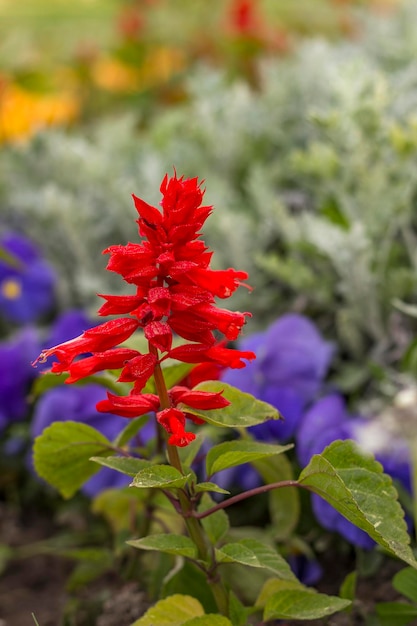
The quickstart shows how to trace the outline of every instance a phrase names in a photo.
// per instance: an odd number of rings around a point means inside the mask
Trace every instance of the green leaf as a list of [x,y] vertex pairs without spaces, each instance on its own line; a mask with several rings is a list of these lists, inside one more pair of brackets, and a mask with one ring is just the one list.
[[229,594],[229,613],[233,626],[246,626],[248,622],[248,617],[252,609],[247,609],[240,601],[236,595],[231,591]]
[[37,377],[31,388],[31,395],[35,398],[41,395],[47,391],[56,387],[62,385],[69,376],[70,375],[66,373],[58,374],[47,372]]
[[220,487],[214,483],[212,482],[202,482],[197,484],[194,488],[195,493],[199,493],[208,491],[213,492],[224,494],[229,494],[230,492]]
[[398,602],[385,602],[376,604],[376,610],[381,626],[408,626],[413,619],[417,617],[417,607],[409,604]]
[[[228,517],[224,510],[220,509],[210,515],[201,519],[201,523],[211,542],[214,545],[226,535],[230,526]],[[198,508],[198,512],[203,512],[211,508],[216,504],[208,494],[209,493],[204,493],[202,497]]]
[[245,428],[259,424],[271,419],[280,419],[281,417],[279,413],[275,407],[235,388],[228,384],[220,381],[207,381],[199,384],[193,389],[197,391],[207,391],[217,393],[223,391],[223,395],[231,404],[225,408],[208,410],[204,411],[186,407],[187,412],[196,415],[208,423],[225,427]]
[[157,589],[158,597],[168,597],[175,594],[181,594],[190,595],[199,601],[204,609],[205,613],[211,613],[217,611],[217,605],[209,585],[207,585],[207,579],[205,573],[200,569],[190,560],[183,559],[183,563],[181,568],[176,567],[167,574],[165,574]]
[[183,447],[177,448],[182,465],[189,467],[193,462],[201,447],[204,442],[204,437],[200,432],[193,441],[188,445]]
[[192,474],[183,475],[175,468],[168,465],[152,465],[139,471],[134,478],[130,486],[141,488],[181,488],[186,484],[191,475]]
[[341,598],[346,599],[353,601],[355,597],[356,593],[357,577],[357,571],[352,571],[346,576],[341,585],[339,594]]
[[408,567],[396,573],[392,581],[393,587],[400,593],[413,602],[417,603],[417,571],[410,567]]
[[152,466],[151,462],[147,460],[130,457],[118,457],[115,456],[111,457],[91,457],[90,460],[101,465],[133,477],[137,475],[142,470]]
[[225,617],[218,614],[209,614],[202,616],[193,618],[193,619],[183,622],[183,626],[233,626],[231,621]]
[[64,498],[69,498],[93,475],[100,469],[90,461],[91,456],[107,455],[112,447],[110,441],[99,432],[90,426],[85,424],[71,421],[64,422],[55,422],[45,429],[42,434],[35,439],[34,448],[34,466],[39,476],[58,489]]
[[8,566],[10,561],[13,557],[15,553],[15,551],[9,546],[5,544],[0,544],[0,575],[3,573]]
[[219,562],[236,562],[251,567],[268,569],[284,580],[295,581],[297,580],[287,562],[282,556],[277,553],[275,549],[256,540],[252,539],[244,539],[237,542],[225,544],[222,548],[216,550],[216,557]]
[[[298,523],[300,512],[300,497],[299,490],[295,488],[274,489],[268,493],[269,511],[275,539],[278,541],[283,541],[290,537]],[[294,480],[293,467],[286,455],[281,455],[263,460],[259,460],[253,463],[254,466],[261,476],[266,484],[290,480]]]
[[233,441],[227,441],[219,444],[211,448],[208,453],[206,459],[206,470],[208,477],[222,470],[233,467],[260,459],[281,454],[286,451],[292,448],[293,444],[285,445],[275,445],[248,440],[237,440]]
[[203,616],[204,612],[203,608],[199,601],[189,595],[175,594],[158,602],[146,612],[144,616],[134,622],[131,626],[181,626],[189,620],[195,617]]
[[350,605],[350,601],[336,597],[314,592],[314,591],[304,588],[298,589],[284,589],[274,594],[267,599],[263,617],[265,621],[276,619],[287,619],[310,620],[318,619],[332,614],[342,610]]
[[181,382],[190,372],[195,366],[195,364],[181,363],[177,363],[163,367],[163,374],[166,386],[169,389]]
[[121,448],[126,445],[149,420],[149,415],[145,415],[132,419],[130,419],[125,427],[114,440],[113,443],[115,447]]
[[196,547],[192,540],[186,536],[173,534],[154,534],[140,539],[127,541],[128,544],[136,548],[144,550],[153,550],[170,554],[192,558],[196,558],[197,554]]
[[404,513],[397,500],[398,496],[390,477],[383,473],[381,465],[371,457],[362,452],[353,441],[334,441],[319,455],[314,455],[309,464],[301,473],[298,482],[323,498],[350,521],[366,532],[378,543],[388,551],[415,568],[417,564],[409,544],[410,539],[404,519]]

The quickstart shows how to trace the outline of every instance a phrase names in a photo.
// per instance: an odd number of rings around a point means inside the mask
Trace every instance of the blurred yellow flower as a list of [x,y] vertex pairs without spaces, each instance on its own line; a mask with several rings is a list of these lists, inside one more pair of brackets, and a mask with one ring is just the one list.
[[0,142],[19,140],[29,137],[39,130],[46,127],[71,123],[76,119],[79,113],[79,102],[75,95],[68,93],[59,93],[49,94],[29,91],[15,84],[4,81],[0,83]]
[[138,72],[134,68],[127,65],[116,59],[107,57],[109,58],[100,58],[96,60],[92,67],[91,74],[92,79],[96,86],[104,90],[114,92],[126,92],[136,90],[138,83]]
[[142,90],[165,82],[175,74],[185,67],[185,59],[183,54],[179,49],[164,47],[160,47],[151,50],[140,65],[136,66],[124,63],[117,59],[108,57],[97,59],[92,67],[91,77],[95,85],[104,90],[117,93]]

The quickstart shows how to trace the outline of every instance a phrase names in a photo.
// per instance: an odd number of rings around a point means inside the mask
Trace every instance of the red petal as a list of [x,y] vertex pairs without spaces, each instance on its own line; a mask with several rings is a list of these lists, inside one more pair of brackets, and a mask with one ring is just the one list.
[[69,383],[73,383],[94,373],[109,369],[118,369],[124,366],[127,360],[131,359],[139,354],[138,351],[125,348],[111,349],[101,353],[97,353],[91,356],[72,363],[69,368],[70,377],[64,382]]
[[131,418],[146,414],[147,412],[156,411],[159,407],[159,397],[153,394],[131,394],[128,396],[118,396],[107,392],[107,400],[103,400],[97,403],[96,407],[99,412],[110,413],[126,417]]

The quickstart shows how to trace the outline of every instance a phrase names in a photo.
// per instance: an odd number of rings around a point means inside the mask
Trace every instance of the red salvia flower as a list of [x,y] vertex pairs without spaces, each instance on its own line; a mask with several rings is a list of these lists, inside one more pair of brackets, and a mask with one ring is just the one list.
[[[170,434],[169,444],[179,446],[186,445],[196,437],[185,430],[186,418],[201,424],[200,419],[187,412],[186,408],[206,410],[223,408],[229,404],[222,394],[190,390],[186,387],[177,386],[169,391],[170,406],[161,406],[160,398],[154,394],[141,394],[142,390],[161,362],[168,358],[220,370],[225,367],[243,368],[246,360],[256,358],[252,352],[229,349],[223,343],[237,338],[249,313],[232,312],[216,306],[215,298],[229,298],[239,286],[245,286],[246,273],[232,268],[225,270],[214,270],[210,268],[212,254],[200,238],[200,230],[213,208],[209,206],[202,206],[203,192],[196,178],[186,179],[175,176],[163,178],[160,190],[162,194],[161,211],[133,195],[133,199],[138,215],[137,223],[142,242],[111,246],[103,252],[110,255],[107,269],[117,273],[128,283],[135,286],[135,293],[128,295],[100,295],[105,301],[99,310],[99,315],[129,316],[113,319],[86,331],[79,337],[44,351],[37,360],[44,360],[53,354],[57,360],[52,366],[52,372],[69,372],[66,382],[71,383],[106,369],[120,370],[119,382],[132,382],[132,390],[128,396],[118,396],[110,393],[96,406],[99,411],[113,413],[130,418],[142,415],[150,411],[155,412],[158,423]],[[138,328],[142,329],[149,345],[149,353],[144,354],[126,347],[116,347],[128,339]],[[172,349],[174,333],[190,342]]]

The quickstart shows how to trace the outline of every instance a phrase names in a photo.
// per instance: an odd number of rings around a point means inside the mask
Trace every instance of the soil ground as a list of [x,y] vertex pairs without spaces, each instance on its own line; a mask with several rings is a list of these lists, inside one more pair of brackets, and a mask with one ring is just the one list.
[[[10,561],[0,576],[0,626],[35,626],[34,615],[40,626],[129,626],[144,613],[148,606],[145,595],[136,583],[126,583],[109,574],[84,588],[75,598],[66,591],[66,582],[73,567],[72,563],[63,558],[42,554]],[[370,618],[374,611],[376,602],[400,600],[399,596],[391,586],[392,575],[404,566],[389,559],[373,576],[359,581],[353,610],[349,613],[340,613],[321,620],[281,622],[281,626],[296,626],[302,624],[310,624],[316,626],[369,626],[375,624]],[[0,505],[0,541],[2,545],[17,546],[28,545],[52,536],[54,531],[53,523],[46,518],[19,520],[13,510]],[[317,589],[325,593],[337,594],[345,575],[354,568],[351,562],[338,558],[323,563],[325,574]],[[409,625],[417,626],[417,620]],[[0,550],[0,567],[2,556]]]

